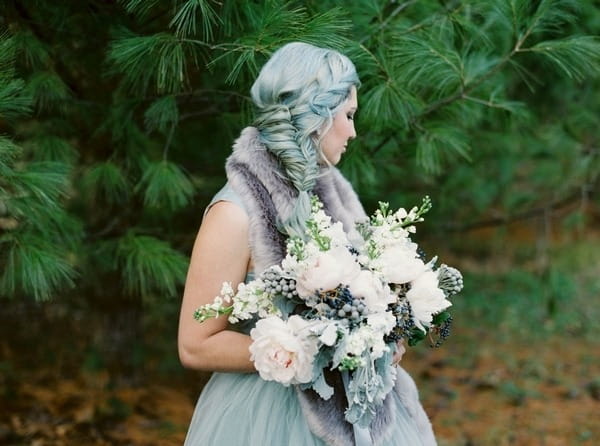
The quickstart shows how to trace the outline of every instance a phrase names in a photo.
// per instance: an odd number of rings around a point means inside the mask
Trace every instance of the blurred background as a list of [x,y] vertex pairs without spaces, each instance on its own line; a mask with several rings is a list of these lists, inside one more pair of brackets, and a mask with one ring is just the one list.
[[434,207],[414,236],[428,254],[463,271],[466,289],[453,299],[453,335],[437,350],[423,343],[407,352],[402,363],[415,379],[441,445],[594,445],[600,443],[600,304],[600,77],[600,2],[592,0],[513,0],[311,1],[121,0],[95,1],[3,0],[0,4],[0,445],[182,445],[195,401],[209,374],[183,370],[175,352],[178,312],[190,251],[206,204],[225,181],[223,165],[240,130],[253,122],[248,88],[271,52],[288,41],[298,40],[341,50],[354,60],[362,81],[356,125],[358,133],[340,167],[357,189],[369,213],[383,200],[395,207],[410,207],[429,194]]

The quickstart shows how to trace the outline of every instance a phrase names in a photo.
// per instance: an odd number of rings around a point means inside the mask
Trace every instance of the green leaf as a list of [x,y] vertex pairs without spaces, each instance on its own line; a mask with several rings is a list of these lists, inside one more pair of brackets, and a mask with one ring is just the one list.
[[194,187],[187,175],[174,163],[166,161],[161,161],[147,165],[141,179],[136,188],[136,192],[143,191],[145,205],[154,208],[164,208],[174,211],[187,205],[194,192]]
[[432,321],[433,325],[439,326],[451,318],[451,314],[447,311],[443,311],[443,312],[433,315]]
[[416,327],[414,328],[413,328],[409,334],[408,343],[409,346],[414,346],[416,345],[426,337],[428,331],[424,331]]
[[167,242],[150,236],[136,235],[133,231],[129,231],[126,235],[119,240],[116,252],[116,267],[121,271],[126,290],[130,293],[145,295],[153,291],[170,296],[175,296],[177,292],[177,286],[184,283],[188,262],[186,257],[179,252],[171,248]]

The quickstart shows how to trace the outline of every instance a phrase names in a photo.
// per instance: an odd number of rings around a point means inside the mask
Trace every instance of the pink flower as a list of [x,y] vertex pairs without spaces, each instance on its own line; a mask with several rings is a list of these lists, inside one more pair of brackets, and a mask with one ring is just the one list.
[[312,381],[313,362],[318,349],[318,344],[316,339],[307,328],[311,324],[297,315],[293,315],[286,322],[275,315],[259,320],[250,333],[253,342],[250,347],[251,358],[262,379],[280,382],[286,386],[293,384],[306,383]]

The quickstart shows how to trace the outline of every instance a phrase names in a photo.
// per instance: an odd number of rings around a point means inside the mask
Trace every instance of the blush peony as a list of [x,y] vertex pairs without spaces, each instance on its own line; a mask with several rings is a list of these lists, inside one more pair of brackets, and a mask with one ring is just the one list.
[[312,381],[313,361],[318,349],[318,343],[314,336],[309,336],[310,332],[308,328],[310,323],[297,315],[293,315],[286,322],[275,315],[259,320],[250,333],[253,342],[250,347],[251,359],[263,380],[273,380],[281,383],[286,386],[293,384],[306,383]]
[[354,256],[344,247],[335,247],[328,251],[318,252],[312,259],[312,261],[307,261],[306,266],[303,271],[299,271],[296,280],[296,289],[300,297],[305,298],[314,294],[317,290],[321,290],[325,291],[334,289],[340,285],[347,285],[360,271],[360,266],[356,261]]

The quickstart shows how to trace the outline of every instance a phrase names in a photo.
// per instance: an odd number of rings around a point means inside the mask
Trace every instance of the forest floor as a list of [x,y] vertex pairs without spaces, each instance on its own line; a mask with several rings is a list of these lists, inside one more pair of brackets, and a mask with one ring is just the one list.
[[[541,445],[595,445],[600,443],[600,364],[598,358],[599,344],[591,341],[568,342],[555,339],[522,344],[488,342],[485,335],[475,329],[464,329],[438,350],[420,346],[409,352],[402,363],[418,383],[424,405],[431,418],[440,445]],[[45,355],[38,351],[39,365],[19,368],[16,353],[3,335],[0,389],[0,445],[181,445],[192,413],[195,399],[208,375],[184,371],[174,372],[171,377],[163,371],[146,371],[132,379],[106,369],[93,369],[89,364],[73,375],[44,362]],[[32,350],[43,348],[37,344]]]
[[[440,446],[568,446],[600,444],[600,356],[598,255],[600,243],[583,245],[563,261],[578,271],[572,275],[559,264],[551,273],[534,280],[530,273],[508,272],[489,276],[483,270],[465,280],[472,290],[456,300],[453,310],[455,321],[452,335],[441,348],[433,349],[423,343],[407,352],[402,363],[416,380],[424,406],[430,416]],[[171,446],[182,445],[198,394],[209,375],[182,369],[176,355],[177,301],[156,300],[132,311],[93,310],[73,302],[33,304],[5,301],[0,310],[0,445],[18,446],[109,445]],[[546,314],[551,306],[554,316]]]

